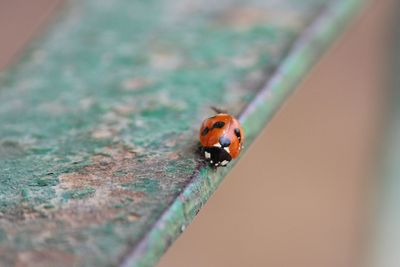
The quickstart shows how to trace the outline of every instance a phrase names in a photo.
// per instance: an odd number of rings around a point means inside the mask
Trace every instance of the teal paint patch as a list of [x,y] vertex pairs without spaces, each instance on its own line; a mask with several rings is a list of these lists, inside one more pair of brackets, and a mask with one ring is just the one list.
[[53,178],[43,177],[41,178],[36,178],[35,181],[35,185],[43,187],[46,186],[53,186],[57,184],[58,184],[58,180]]
[[[324,39],[326,43],[310,43],[310,47],[293,56],[287,52],[304,33],[309,22],[314,20],[328,1],[322,0],[297,1],[287,0],[272,3],[260,0],[242,1],[199,1],[184,9],[177,1],[127,1],[88,0],[71,2],[52,27],[30,46],[19,62],[0,76],[0,225],[7,237],[0,250],[0,264],[14,265],[22,252],[35,254],[41,248],[41,257],[50,260],[50,266],[68,258],[77,266],[114,266],[125,263],[140,266],[153,265],[164,251],[186,227],[219,184],[230,167],[216,171],[203,165],[197,149],[197,131],[202,120],[213,114],[209,106],[217,106],[241,115],[249,144],[318,56],[320,51],[340,27],[338,22],[350,15],[358,1],[335,0],[322,21],[316,22],[325,32],[311,32],[307,38]],[[274,85],[269,98],[260,89],[272,76]]]
[[28,200],[29,194],[29,192],[27,188],[23,188],[22,190],[21,188],[21,195],[24,200]]
[[79,189],[67,191],[62,194],[62,198],[65,202],[71,199],[83,199],[87,198],[91,196],[95,193],[95,189],[91,188],[85,188],[83,189]]
[[7,241],[7,234],[5,230],[1,228],[0,229],[0,244]]
[[159,192],[160,190],[161,189],[158,181],[153,179],[143,178],[145,179],[141,179],[132,183],[123,185],[123,186],[132,190],[142,192],[151,194]]

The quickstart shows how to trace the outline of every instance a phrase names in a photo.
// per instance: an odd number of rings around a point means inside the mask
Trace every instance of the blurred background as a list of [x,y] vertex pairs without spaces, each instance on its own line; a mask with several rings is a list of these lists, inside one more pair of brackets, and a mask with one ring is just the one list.
[[[374,241],[375,212],[380,185],[378,171],[386,121],[390,67],[389,53],[396,23],[395,8],[398,0],[376,0],[370,2],[357,20],[352,23],[340,39],[334,44],[277,114],[224,181],[221,186],[189,227],[164,256],[158,266],[212,266],[337,267],[372,266],[371,253]],[[0,0],[0,71],[14,60],[25,44],[46,22],[49,17],[60,5],[62,1],[48,0],[25,1],[21,0]]]

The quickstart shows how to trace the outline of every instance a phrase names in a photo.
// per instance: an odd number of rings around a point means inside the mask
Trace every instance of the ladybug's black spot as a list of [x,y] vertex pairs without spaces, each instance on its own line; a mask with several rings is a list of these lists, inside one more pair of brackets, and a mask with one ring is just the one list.
[[220,128],[224,127],[225,123],[222,121],[218,121],[215,123],[214,124],[212,128]]
[[234,132],[240,142],[241,139],[241,136],[240,129],[238,128],[236,128],[235,127]]
[[230,139],[225,136],[221,136],[219,139],[219,143],[220,143],[222,147],[228,147],[231,143]]
[[209,130],[209,128],[207,127],[205,127],[202,132],[202,136],[204,136],[208,134]]

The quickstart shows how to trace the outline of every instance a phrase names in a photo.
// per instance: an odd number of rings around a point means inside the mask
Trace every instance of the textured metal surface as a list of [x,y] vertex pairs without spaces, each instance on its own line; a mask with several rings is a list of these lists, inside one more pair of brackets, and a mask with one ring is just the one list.
[[340,29],[362,2],[357,0],[263,1],[259,0],[245,1],[112,1],[72,1],[55,24],[33,44],[19,62],[0,77],[0,264],[25,266],[34,262],[40,265],[116,266],[152,266],[165,250],[190,222],[232,166],[215,171],[204,166],[196,151],[198,126],[203,118],[212,114],[210,105],[222,107],[240,116],[247,134],[247,147]]

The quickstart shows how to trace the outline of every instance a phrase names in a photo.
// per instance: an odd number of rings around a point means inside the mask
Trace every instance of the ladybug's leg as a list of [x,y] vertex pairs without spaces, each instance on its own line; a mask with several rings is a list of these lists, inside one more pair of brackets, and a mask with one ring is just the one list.
[[227,114],[227,111],[223,109],[218,108],[214,106],[209,107],[218,114]]
[[221,162],[221,166],[225,167],[229,162],[230,161],[224,160]]

